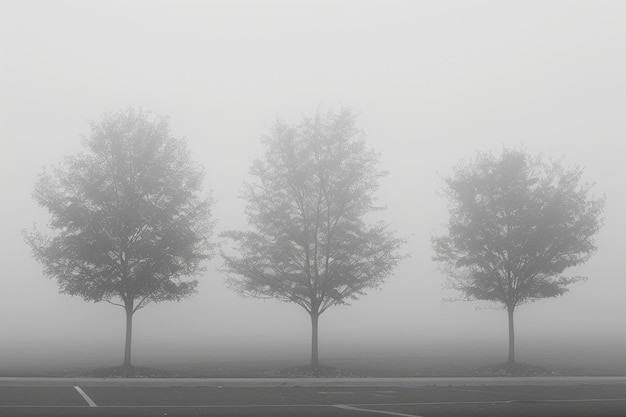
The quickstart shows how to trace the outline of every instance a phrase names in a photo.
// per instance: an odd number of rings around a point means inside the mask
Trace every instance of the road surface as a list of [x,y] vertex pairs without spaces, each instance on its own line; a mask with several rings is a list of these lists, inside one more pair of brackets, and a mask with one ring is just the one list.
[[373,416],[446,417],[554,416],[581,417],[585,416],[612,417],[626,417],[626,377],[598,378],[578,378],[546,377],[542,378],[364,378],[300,379],[76,379],[50,378],[0,378],[0,416],[7,416],[228,416],[321,416],[340,417]]

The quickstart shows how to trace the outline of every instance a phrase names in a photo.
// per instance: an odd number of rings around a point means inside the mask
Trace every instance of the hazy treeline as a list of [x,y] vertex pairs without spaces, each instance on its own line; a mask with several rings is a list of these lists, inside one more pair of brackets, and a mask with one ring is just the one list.
[[[311,366],[318,366],[318,318],[331,306],[347,304],[384,283],[407,254],[402,248],[406,241],[384,221],[370,220],[381,208],[375,196],[384,172],[378,168],[380,155],[368,148],[366,135],[358,128],[355,114],[349,109],[316,113],[296,124],[277,122],[263,139],[266,152],[252,163],[249,181],[242,186],[249,229],[227,231],[220,235],[225,244],[219,248],[212,211],[213,199],[204,195],[204,172],[183,141],[171,135],[167,118],[130,108],[106,115],[101,122],[91,124],[92,132],[84,143],[87,152],[68,157],[62,164],[40,175],[33,197],[49,211],[51,235],[36,230],[23,232],[26,240],[47,276],[56,280],[62,292],[96,302],[106,302],[123,308],[127,317],[124,366],[131,366],[132,315],[151,303],[184,299],[197,291],[197,281],[188,278],[203,272],[205,261],[220,253],[230,288],[244,296],[271,298],[301,306],[311,317]],[[458,164],[453,174],[444,179],[444,194],[449,202],[449,221],[444,234],[432,237],[434,256],[450,279],[448,283],[469,299],[500,302],[509,313],[509,363],[515,363],[513,313],[517,305],[536,299],[563,295],[569,285],[582,278],[563,276],[566,269],[584,263],[596,250],[594,237],[601,228],[604,199],[592,196],[592,187],[582,181],[583,168],[567,168],[559,161],[546,161],[521,149],[503,149],[501,156],[478,153],[475,159]]]

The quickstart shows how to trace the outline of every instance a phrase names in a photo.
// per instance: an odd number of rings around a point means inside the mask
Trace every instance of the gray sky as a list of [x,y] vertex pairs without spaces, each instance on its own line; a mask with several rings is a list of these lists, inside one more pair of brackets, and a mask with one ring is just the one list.
[[[358,123],[367,133],[369,146],[382,152],[381,167],[390,173],[381,184],[379,197],[388,208],[381,216],[410,241],[405,250],[410,254],[380,291],[373,291],[349,307],[333,308],[322,316],[320,327],[320,359],[344,345],[357,346],[360,354],[373,354],[380,344],[415,354],[428,345],[506,345],[506,314],[481,303],[441,303],[456,293],[442,289],[443,277],[431,260],[430,234],[441,231],[447,216],[446,201],[436,195],[442,179],[461,158],[470,158],[477,152],[524,146],[530,151],[586,167],[585,180],[596,183],[596,194],[606,194],[605,225],[597,239],[599,251],[587,264],[569,272],[588,275],[589,281],[576,284],[564,297],[523,306],[516,314],[519,356],[539,340],[545,345],[594,344],[626,347],[623,257],[623,238],[626,234],[626,179],[623,173],[626,131],[626,2],[613,1],[304,1],[0,1],[0,84],[1,190],[0,241],[3,267],[0,282],[0,352],[62,346],[75,353],[94,340],[110,348],[115,361],[122,357],[123,309],[58,294],[56,283],[45,278],[21,238],[20,229],[46,225],[48,216],[30,196],[40,170],[81,149],[81,135],[89,135],[88,120],[99,121],[104,113],[133,104],[171,117],[172,134],[187,137],[195,157],[207,170],[206,188],[214,190],[217,231],[245,228],[244,203],[238,197],[252,160],[261,153],[260,140],[277,117],[295,123],[321,105],[330,110],[346,105],[360,113]],[[307,314],[295,305],[239,298],[225,288],[216,258],[200,278],[200,293],[185,302],[151,305],[135,316],[134,353],[148,352],[155,343],[172,348],[179,355],[198,345],[210,355],[222,347],[246,355],[258,347],[309,357],[309,325]]]

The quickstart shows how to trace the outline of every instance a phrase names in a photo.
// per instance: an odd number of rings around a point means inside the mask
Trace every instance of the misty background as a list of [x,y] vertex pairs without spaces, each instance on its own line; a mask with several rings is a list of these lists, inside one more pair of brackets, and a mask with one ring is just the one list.
[[[584,181],[595,183],[595,195],[606,195],[605,223],[597,237],[598,251],[586,265],[566,271],[567,275],[587,275],[588,281],[575,284],[564,297],[539,301],[516,309],[516,349],[520,363],[556,358],[565,351],[577,361],[607,360],[626,368],[626,315],[623,240],[626,235],[626,177],[624,173],[626,142],[626,3],[615,1],[54,1],[0,1],[0,135],[1,141],[0,288],[0,369],[23,366],[49,367],[64,360],[88,367],[117,364],[123,356],[124,310],[105,303],[94,304],[59,293],[56,282],[46,278],[21,237],[21,229],[45,228],[49,215],[30,197],[39,172],[82,150],[81,135],[90,135],[89,120],[99,122],[104,114],[131,105],[170,117],[172,135],[186,137],[195,161],[205,166],[205,191],[213,190],[216,232],[246,228],[244,201],[238,198],[252,161],[264,151],[260,140],[278,118],[293,124],[317,110],[350,107],[358,113],[357,125],[367,133],[369,147],[381,152],[380,168],[390,172],[379,185],[378,198],[388,209],[378,215],[409,241],[404,250],[412,256],[402,262],[381,290],[371,291],[351,306],[330,308],[320,319],[320,361],[340,357],[386,357],[442,355],[490,356],[493,362],[505,360],[508,318],[497,304],[441,301],[460,295],[442,287],[445,278],[431,259],[430,234],[442,231],[447,217],[447,200],[437,194],[456,163],[485,150],[499,154],[503,147],[518,147],[585,168]],[[148,363],[289,358],[306,364],[310,351],[310,320],[302,308],[275,300],[241,299],[225,287],[220,258],[216,256],[199,278],[199,293],[183,302],[152,304],[134,317],[133,356],[137,366]]]

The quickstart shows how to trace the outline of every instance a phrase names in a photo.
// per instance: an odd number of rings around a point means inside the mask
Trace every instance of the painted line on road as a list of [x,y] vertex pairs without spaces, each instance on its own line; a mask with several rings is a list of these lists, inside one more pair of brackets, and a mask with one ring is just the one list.
[[428,402],[399,402],[393,403],[389,402],[383,403],[372,403],[344,404],[351,406],[411,406],[434,405],[474,405],[497,404],[511,404],[528,402],[541,403],[569,403],[606,402],[626,402],[626,398],[600,398],[596,399],[590,398],[584,398],[582,399],[531,399],[495,400],[467,401],[450,401]]
[[83,398],[88,404],[91,407],[97,407],[96,403],[78,386],[76,384],[74,387],[76,390]]
[[375,410],[363,408],[359,408],[352,406],[335,404],[337,405],[332,405],[333,407],[346,410],[355,411],[375,413],[380,414],[396,416],[405,417],[421,417],[414,414],[408,414],[382,410]]
[[[504,391],[489,389],[472,389],[450,388],[451,389],[446,388],[446,390],[456,392],[466,392],[484,394],[488,394],[501,396],[506,395],[527,395],[532,396],[536,395],[535,393],[513,392],[510,390]],[[553,399],[556,400],[569,400],[561,395],[553,395],[542,393],[541,395],[546,398],[543,400],[531,400],[534,401],[541,401]],[[588,397],[583,399],[589,399]]]

